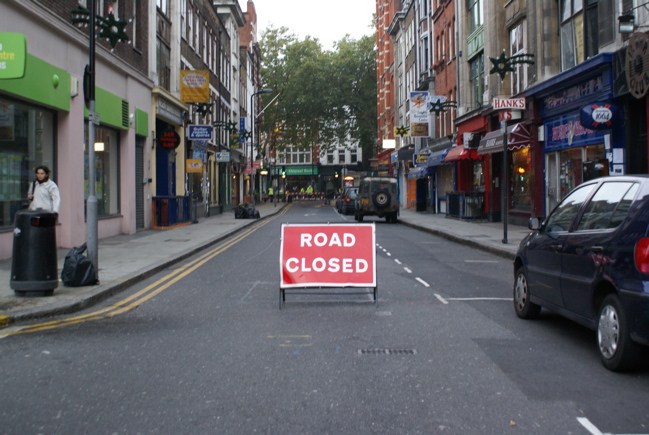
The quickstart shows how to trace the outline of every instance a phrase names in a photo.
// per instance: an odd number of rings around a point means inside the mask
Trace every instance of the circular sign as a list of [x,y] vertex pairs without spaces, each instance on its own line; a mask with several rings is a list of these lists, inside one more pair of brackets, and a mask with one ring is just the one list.
[[177,148],[180,144],[180,137],[176,131],[172,130],[162,131],[159,138],[158,137],[158,142],[161,147],[165,149],[173,149]]
[[649,36],[643,33],[634,33],[629,40],[626,54],[625,65],[626,78],[630,93],[637,99],[644,97],[649,86]]
[[613,124],[620,118],[619,108],[614,104],[605,102],[598,102],[581,107],[580,122],[583,127],[592,130],[604,130],[613,128]]

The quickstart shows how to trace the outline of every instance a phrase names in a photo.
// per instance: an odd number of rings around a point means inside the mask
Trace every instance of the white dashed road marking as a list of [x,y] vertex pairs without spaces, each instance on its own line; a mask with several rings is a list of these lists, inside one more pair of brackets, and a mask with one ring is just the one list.
[[426,287],[430,287],[430,286],[427,282],[422,279],[418,277],[415,278],[415,279]]
[[404,267],[404,269],[407,273],[411,274],[412,272],[412,270],[407,267]]
[[446,305],[447,303],[448,305],[448,301],[444,299],[441,295],[435,293],[434,296],[441,302]]

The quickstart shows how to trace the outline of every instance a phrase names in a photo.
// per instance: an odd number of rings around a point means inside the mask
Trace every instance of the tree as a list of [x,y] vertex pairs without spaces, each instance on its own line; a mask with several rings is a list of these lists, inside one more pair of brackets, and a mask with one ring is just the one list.
[[[264,113],[261,130],[271,133],[281,126],[282,134],[270,134],[266,136],[275,141],[274,146],[280,150],[289,145],[308,150],[316,146],[323,151],[348,143],[361,146],[365,156],[369,155],[375,142],[376,128],[376,74],[374,46],[374,38],[366,36],[357,41],[346,37],[336,43],[334,52],[323,50],[318,40],[310,37],[300,40],[285,27],[277,29],[271,27],[262,34],[260,45],[262,56],[262,80],[265,86],[282,95]],[[264,96],[264,101],[269,101],[274,95]]]

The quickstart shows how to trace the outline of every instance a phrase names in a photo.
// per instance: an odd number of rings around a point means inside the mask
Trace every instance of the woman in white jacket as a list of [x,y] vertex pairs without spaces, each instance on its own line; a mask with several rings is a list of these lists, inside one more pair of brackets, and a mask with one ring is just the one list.
[[36,210],[41,209],[51,211],[58,214],[60,205],[60,195],[58,187],[53,181],[49,179],[50,169],[46,166],[39,166],[35,169],[36,179],[30,186],[28,193],[28,198],[31,202],[30,203],[29,210]]

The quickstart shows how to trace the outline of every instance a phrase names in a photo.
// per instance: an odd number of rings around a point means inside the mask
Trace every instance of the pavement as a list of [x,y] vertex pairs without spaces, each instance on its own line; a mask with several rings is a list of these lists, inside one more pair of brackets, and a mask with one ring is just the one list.
[[[51,296],[17,296],[10,286],[12,259],[0,260],[0,327],[20,322],[76,312],[91,306],[195,254],[256,223],[257,219],[235,219],[232,211],[199,219],[197,223],[166,230],[146,230],[130,235],[120,235],[100,240],[98,245],[99,285],[67,288],[59,281],[59,286]],[[419,212],[409,209],[400,209],[399,223],[466,245],[484,250],[508,259],[513,259],[521,239],[531,231],[525,227],[512,225],[507,226],[507,243],[503,242],[505,233],[503,223],[496,223],[461,220],[427,212]],[[289,204],[262,203],[255,206],[264,220],[278,213]],[[58,270],[59,276],[69,249],[58,249]]]

